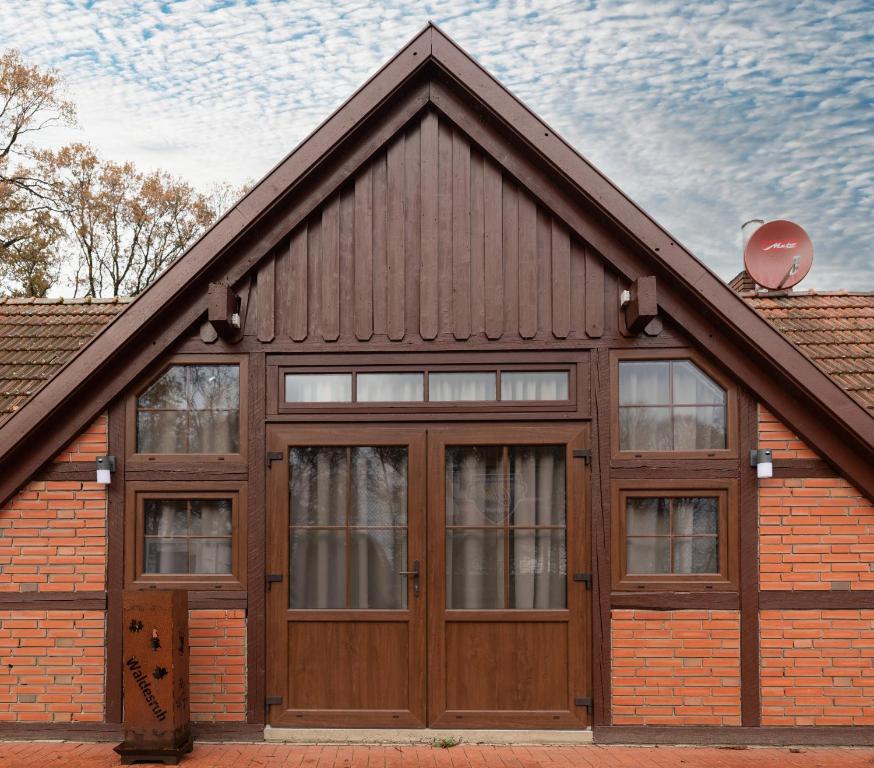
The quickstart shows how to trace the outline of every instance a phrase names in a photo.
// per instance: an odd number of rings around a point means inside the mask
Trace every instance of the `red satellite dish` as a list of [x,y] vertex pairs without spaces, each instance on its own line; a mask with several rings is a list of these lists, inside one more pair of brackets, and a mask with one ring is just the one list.
[[799,283],[808,273],[812,265],[813,257],[813,244],[803,228],[792,222],[784,220],[775,220],[765,224],[755,231],[748,241],[744,253],[744,265],[747,272],[758,285],[773,290],[787,289]]

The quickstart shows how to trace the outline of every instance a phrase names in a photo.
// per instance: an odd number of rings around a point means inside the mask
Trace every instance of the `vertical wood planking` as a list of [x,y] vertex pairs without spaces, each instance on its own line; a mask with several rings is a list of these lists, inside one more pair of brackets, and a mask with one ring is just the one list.
[[585,311],[586,303],[585,260],[585,249],[578,239],[572,238],[571,242],[570,263],[570,272],[571,328],[574,336],[580,338],[585,337],[586,323]]
[[550,214],[543,208],[538,207],[537,214],[537,260],[538,310],[538,321],[539,331],[547,336],[551,335],[552,323],[552,227]]
[[450,334],[452,330],[452,135],[450,126],[444,121],[438,121],[438,187],[437,191],[438,225],[437,247],[438,251],[438,322],[439,334]]
[[373,183],[372,200],[373,207],[372,218],[372,271],[373,333],[377,335],[387,335],[387,195],[386,154],[382,151],[373,163],[372,179]]
[[554,217],[552,223],[552,260],[553,270],[552,274],[553,286],[552,294],[553,298],[553,333],[556,338],[567,338],[570,328],[570,239],[568,229]]
[[518,295],[519,307],[519,333],[523,338],[530,339],[536,335],[538,322],[537,313],[537,209],[532,197],[520,190],[518,201],[518,233],[519,287]]
[[308,298],[309,307],[308,318],[309,328],[308,333],[313,336],[317,336],[321,331],[322,326],[321,315],[322,298],[321,277],[324,267],[321,258],[321,217],[318,213],[309,218],[307,225],[307,264]]
[[404,139],[402,135],[394,139],[387,152],[387,321],[388,335],[391,340],[400,340],[404,337],[405,301],[404,208]]
[[354,267],[355,255],[354,228],[355,206],[354,185],[349,184],[340,191],[339,250],[339,313],[340,323],[339,327],[340,335],[346,340],[351,340],[354,336],[354,312],[355,308],[354,287]]
[[488,338],[497,339],[502,336],[504,325],[504,301],[502,225],[502,179],[500,170],[489,158],[484,158],[483,180],[484,202],[484,231],[485,331]]
[[274,340],[275,314],[275,263],[274,254],[270,253],[262,259],[259,265],[256,283],[258,304],[257,319],[257,337],[260,342],[268,343]]
[[438,292],[438,121],[435,112],[429,111],[423,118],[421,126],[421,206],[420,283],[420,333],[423,339],[432,340],[437,336],[439,303]]
[[586,263],[585,268],[586,290],[585,312],[586,324],[586,333],[589,337],[598,338],[603,335],[604,327],[604,271],[603,264],[598,254],[594,253],[590,248],[586,246]]
[[421,171],[420,122],[416,122],[407,131],[405,141],[405,245],[404,249],[405,261],[405,328],[415,335],[419,325],[420,264],[421,230]]
[[[280,294],[281,304],[287,308],[288,335],[295,341],[302,341],[307,337],[308,327],[308,299],[307,228],[305,223],[294,231],[290,240],[287,267],[283,272],[287,277],[286,290]],[[290,298],[287,302],[283,293]]]
[[471,313],[471,334],[480,335],[484,332],[484,240],[483,157],[479,152],[471,151],[470,178],[470,234],[471,284],[470,291]]
[[355,179],[354,188],[354,261],[353,265],[354,277],[354,325],[356,338],[361,341],[369,340],[373,332],[373,177],[372,166],[368,165]]
[[518,284],[519,280],[518,261],[518,190],[514,182],[505,177],[503,181],[502,204],[503,208],[502,235],[504,295],[504,331],[512,337],[519,335],[519,324],[518,317],[519,297]]
[[471,280],[470,265],[470,147],[464,136],[454,130],[452,144],[453,151],[452,162],[452,268],[453,283],[452,290],[453,322],[453,333],[456,339],[465,340],[470,337],[470,284]]
[[322,336],[325,341],[336,341],[339,337],[339,317],[340,279],[339,268],[339,220],[340,196],[336,193],[323,207],[321,220],[321,265]]

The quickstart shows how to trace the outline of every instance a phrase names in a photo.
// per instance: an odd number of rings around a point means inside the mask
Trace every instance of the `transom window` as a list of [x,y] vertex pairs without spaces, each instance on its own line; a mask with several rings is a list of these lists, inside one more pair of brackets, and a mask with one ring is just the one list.
[[618,428],[619,450],[646,452],[682,452],[724,450],[728,448],[728,400],[726,390],[693,362],[686,359],[665,360],[619,360],[618,365]]
[[569,370],[530,371],[497,369],[477,371],[439,370],[390,372],[285,372],[284,377],[284,402],[288,404],[367,403],[409,403],[557,401],[568,401],[570,393]]
[[142,454],[241,454],[241,393],[239,364],[211,363],[207,364],[181,363],[170,366],[136,398],[136,452]]

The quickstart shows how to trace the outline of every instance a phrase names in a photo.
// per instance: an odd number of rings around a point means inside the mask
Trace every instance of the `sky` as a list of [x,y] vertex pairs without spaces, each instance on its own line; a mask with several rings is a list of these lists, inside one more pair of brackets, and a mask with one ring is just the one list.
[[874,4],[871,0],[655,0],[619,2],[563,2],[504,0],[426,3],[391,3],[374,0],[135,0],[1,0],[0,48],[17,47],[29,63],[59,69],[78,108],[79,128],[55,131],[48,141],[89,140],[106,158],[134,161],[144,169],[163,168],[205,190],[217,182],[239,184],[261,178],[431,19],[723,279],[730,279],[742,266],[740,225],[749,218],[792,219],[809,231],[815,250],[813,270],[797,288],[874,290]]

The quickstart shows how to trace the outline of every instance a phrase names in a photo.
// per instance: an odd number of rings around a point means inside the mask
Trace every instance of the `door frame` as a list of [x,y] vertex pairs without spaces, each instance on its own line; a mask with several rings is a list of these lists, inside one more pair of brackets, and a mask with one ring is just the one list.
[[[335,424],[315,425],[267,424],[267,451],[282,453],[281,466],[268,470],[266,507],[267,515],[266,573],[282,574],[282,580],[271,584],[265,599],[267,642],[265,673],[267,696],[282,696],[283,704],[268,706],[265,719],[269,725],[276,727],[393,727],[424,728],[427,722],[426,655],[427,544],[426,535],[426,431],[424,427],[404,427],[387,425]],[[414,596],[413,579],[407,578],[407,610],[357,609],[327,610],[289,610],[289,554],[288,457],[286,453],[289,447],[344,446],[350,445],[408,445],[407,524],[407,571],[415,560],[419,560],[422,583],[419,596]],[[302,622],[338,621],[347,622],[408,622],[409,628],[408,680],[410,704],[409,710],[360,710],[324,709],[294,710],[287,708],[289,675],[288,623],[296,617]]]
[[[429,556],[432,566],[428,570],[428,717],[431,728],[492,728],[579,729],[591,726],[591,715],[585,704],[576,707],[576,698],[592,698],[592,591],[573,579],[574,572],[591,573],[591,539],[589,515],[589,481],[586,461],[574,457],[574,451],[590,448],[591,422],[562,422],[558,423],[520,424],[516,423],[433,426],[428,428],[428,534]],[[563,610],[457,610],[450,612],[456,621],[507,621],[563,621],[568,627],[567,711],[502,711],[448,710],[446,700],[447,670],[445,660],[447,611],[445,607],[445,531],[445,497],[444,466],[446,445],[507,445],[562,444],[566,446],[567,498],[567,608]]]

